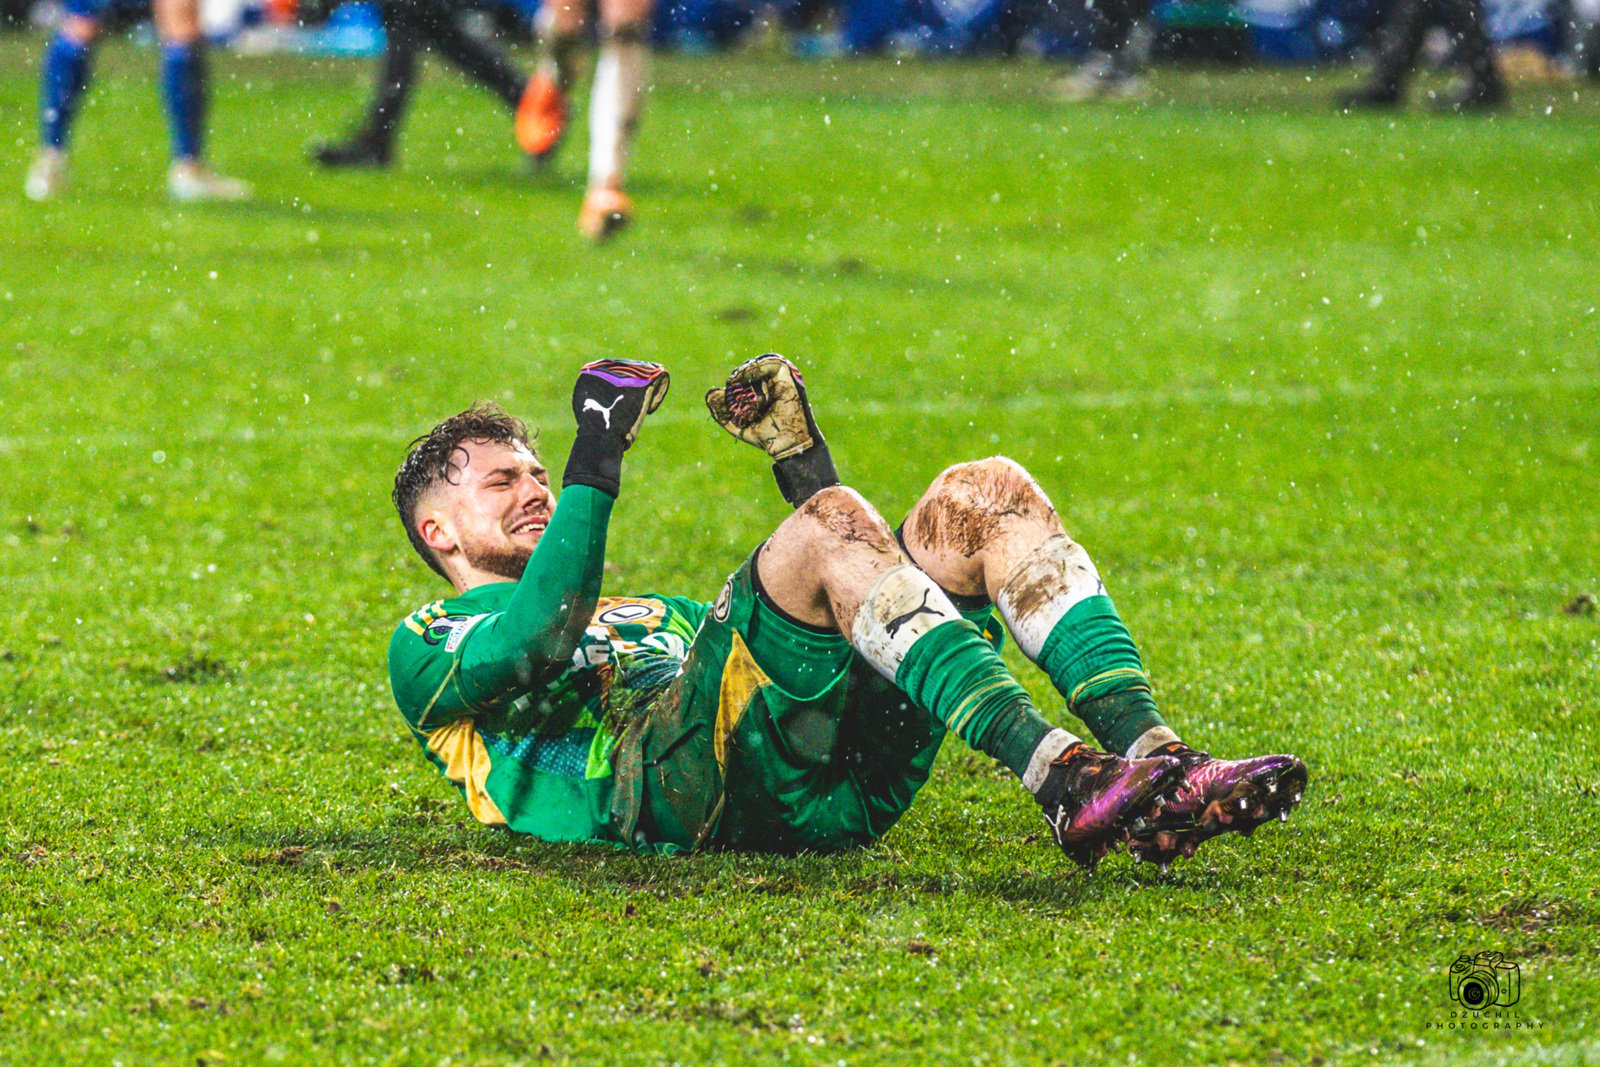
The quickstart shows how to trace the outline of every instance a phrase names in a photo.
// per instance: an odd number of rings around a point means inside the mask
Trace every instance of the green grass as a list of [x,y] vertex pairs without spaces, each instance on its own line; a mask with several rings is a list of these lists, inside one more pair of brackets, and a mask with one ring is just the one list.
[[[601,250],[574,236],[584,137],[549,176],[527,176],[488,97],[430,70],[394,173],[322,176],[302,164],[305,144],[340,131],[365,91],[365,64],[218,58],[214,156],[260,188],[251,206],[177,210],[163,200],[164,136],[150,53],[112,44],[81,124],[71,194],[42,207],[19,196],[33,134],[35,37],[0,41],[0,369],[0,575],[11,601],[0,627],[0,734],[14,767],[0,813],[0,1062],[176,1063],[846,1062],[941,1063],[1600,1062],[1596,796],[1600,789],[1600,616],[1563,610],[1600,590],[1596,92],[1522,87],[1515,112],[1487,121],[1336,116],[1324,99],[1353,73],[1163,73],[1164,100],[1135,109],[1053,106],[1038,64],[857,62],[803,67],[769,57],[661,61],[636,163],[639,226]],[[1312,791],[1290,824],[1210,846],[1166,875],[1116,857],[1085,878],[1048,847],[1029,799],[997,769],[952,744],[913,811],[878,847],[842,857],[652,859],[516,839],[477,827],[407,738],[385,690],[384,643],[398,618],[442,589],[405,547],[385,494],[404,441],[475,398],[495,398],[542,425],[545,451],[564,455],[571,371],[601,354],[665,360],[678,387],[631,456],[606,588],[714,595],[722,578],[785,512],[759,459],[714,430],[695,399],[736,361],[770,348],[799,357],[846,476],[896,518],[946,462],[1000,451],[1033,468],[1104,572],[1178,728],[1221,754],[1294,749],[1312,766]],[[1458,953],[1498,948],[1522,965],[1521,1030],[1450,1031],[1445,971]]]

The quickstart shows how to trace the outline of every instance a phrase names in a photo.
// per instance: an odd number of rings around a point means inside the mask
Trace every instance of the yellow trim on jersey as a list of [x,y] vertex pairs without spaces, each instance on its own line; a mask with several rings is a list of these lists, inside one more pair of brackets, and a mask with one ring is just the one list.
[[772,684],[770,679],[754,660],[742,637],[737,631],[733,631],[731,650],[722,670],[719,701],[714,734],[714,749],[719,770],[725,770],[727,741],[748,707],[752,697],[759,688]]
[[419,636],[424,636],[428,627],[444,616],[443,601],[435,601],[419,609],[405,620],[405,625]]
[[480,823],[493,826],[506,826],[506,818],[486,790],[486,782],[491,769],[489,753],[475,727],[472,717],[464,717],[427,734],[427,750],[443,762],[445,777],[462,788],[471,813]]

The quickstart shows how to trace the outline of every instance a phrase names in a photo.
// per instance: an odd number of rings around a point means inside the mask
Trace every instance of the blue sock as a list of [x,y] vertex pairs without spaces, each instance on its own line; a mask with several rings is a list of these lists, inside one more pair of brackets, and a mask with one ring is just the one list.
[[64,149],[69,136],[71,123],[89,78],[92,47],[87,44],[77,44],[58,32],[52,39],[45,50],[41,71],[41,143],[48,148]]
[[162,48],[161,74],[163,93],[171,131],[174,158],[197,159],[202,155],[207,94],[205,57],[202,44],[195,42],[188,44],[165,44]]

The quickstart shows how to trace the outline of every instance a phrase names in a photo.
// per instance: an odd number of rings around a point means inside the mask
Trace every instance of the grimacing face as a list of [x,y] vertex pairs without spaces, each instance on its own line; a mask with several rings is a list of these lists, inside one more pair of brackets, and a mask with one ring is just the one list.
[[523,442],[508,444],[477,440],[460,445],[467,457],[455,481],[434,486],[419,503],[419,527],[428,543],[467,586],[498,580],[518,580],[548,524],[554,504],[547,469]]

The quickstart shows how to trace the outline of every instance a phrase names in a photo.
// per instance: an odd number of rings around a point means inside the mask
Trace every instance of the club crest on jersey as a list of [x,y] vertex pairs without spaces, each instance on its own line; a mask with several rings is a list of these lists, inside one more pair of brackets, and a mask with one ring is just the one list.
[[422,630],[421,637],[430,646],[445,644],[447,651],[455,651],[468,628],[484,616],[444,616],[435,618]]
[[729,577],[712,606],[711,613],[713,619],[720,623],[727,621],[731,610],[731,603],[733,592],[733,577]]
[[663,605],[649,600],[622,598],[605,598],[600,601],[599,608],[595,617],[595,622],[608,627],[633,624],[659,623],[664,617]]

